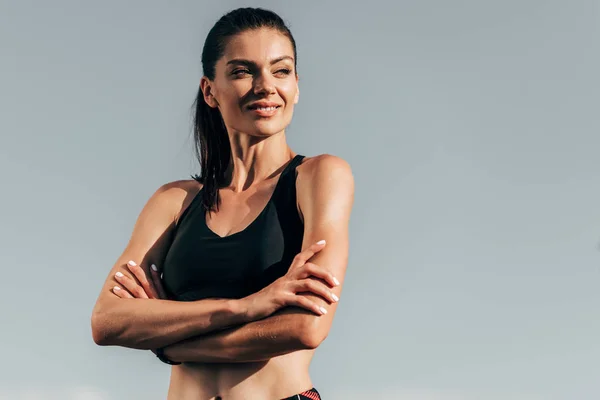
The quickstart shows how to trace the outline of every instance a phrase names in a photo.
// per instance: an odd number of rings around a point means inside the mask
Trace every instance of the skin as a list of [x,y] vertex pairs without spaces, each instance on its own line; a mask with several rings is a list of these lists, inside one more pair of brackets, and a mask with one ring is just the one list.
[[[326,154],[304,159],[297,169],[297,208],[304,225],[302,251],[293,262],[287,274],[259,292],[243,299],[208,299],[184,304],[166,298],[160,280],[160,269],[166,253],[174,224],[200,188],[200,184],[192,180],[172,182],[159,188],[141,212],[128,245],[111,270],[91,316],[95,343],[151,350],[157,347],[165,347],[165,356],[183,364],[172,367],[168,399],[246,399],[250,392],[254,398],[277,399],[293,395],[313,387],[308,370],[315,350],[328,335],[343,285],[348,256],[348,225],[353,202],[354,184],[350,166],[341,158]],[[287,37],[272,29],[260,29],[241,33],[230,40],[223,56],[217,63],[214,82],[204,76],[200,83],[207,104],[220,110],[226,125],[232,147],[231,185],[220,190],[221,203],[219,210],[207,216],[207,225],[221,237],[241,231],[255,219],[269,200],[282,168],[295,154],[287,145],[285,129],[291,121],[294,107],[299,98],[298,78],[294,66],[292,45]],[[281,106],[273,117],[260,117],[246,107],[256,100],[273,101]],[[251,63],[242,63],[232,60],[246,60]]]

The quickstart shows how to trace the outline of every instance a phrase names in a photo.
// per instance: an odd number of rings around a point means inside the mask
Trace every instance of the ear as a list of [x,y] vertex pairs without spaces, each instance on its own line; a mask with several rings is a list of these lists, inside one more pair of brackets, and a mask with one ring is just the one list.
[[294,104],[297,104],[299,99],[299,91],[300,93],[299,89],[298,80],[298,76],[296,76],[296,81],[297,89],[294,99]]
[[209,106],[213,108],[217,108],[219,104],[214,95],[214,84],[206,76],[202,76],[200,83],[200,87],[203,93],[204,100]]

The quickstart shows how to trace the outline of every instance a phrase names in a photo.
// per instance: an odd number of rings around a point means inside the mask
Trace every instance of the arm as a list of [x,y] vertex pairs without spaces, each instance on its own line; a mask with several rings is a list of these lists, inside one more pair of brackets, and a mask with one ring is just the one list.
[[[225,331],[190,339],[165,347],[165,354],[169,359],[182,362],[247,362],[264,360],[298,350],[315,348],[327,337],[338,303],[329,304],[323,298],[311,293],[304,294],[328,310],[327,314],[320,316],[300,308],[289,307],[262,320],[253,322]],[[349,165],[341,159],[326,155],[310,160],[312,165],[307,165],[306,174],[299,174],[297,184],[298,201],[304,218],[305,228],[303,242],[303,249],[322,238],[327,241],[326,247],[309,260],[313,263],[327,268],[343,283],[348,257],[348,225],[353,201],[354,183]],[[341,293],[341,284],[332,290],[339,297]]]
[[303,327],[296,325],[299,321],[298,315],[303,312],[299,308],[289,307],[263,320],[251,322],[242,326],[207,335],[191,338],[164,348],[164,354],[171,360],[181,362],[226,363],[241,363],[267,360],[274,357],[299,350],[305,350],[314,348],[314,343],[304,341],[308,336],[301,334]]
[[152,195],[138,217],[130,240],[124,251],[111,270],[104,284],[93,311],[91,319],[92,335],[95,342],[100,345],[116,345],[139,349],[152,349],[180,341],[201,334],[248,322],[247,314],[238,301],[223,299],[209,299],[193,302],[183,302],[155,299],[120,299],[110,291],[118,284],[114,275],[118,271],[135,280],[125,265],[130,259],[138,262],[146,271],[151,263],[161,265],[169,247],[175,222],[182,209],[188,206],[197,190],[197,184],[192,181],[179,181],[164,185]]

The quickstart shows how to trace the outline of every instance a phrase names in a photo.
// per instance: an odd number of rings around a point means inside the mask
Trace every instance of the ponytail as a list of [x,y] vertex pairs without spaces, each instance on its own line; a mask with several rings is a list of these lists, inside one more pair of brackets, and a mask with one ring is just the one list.
[[199,89],[194,105],[195,109],[194,126],[195,152],[197,157],[200,162],[201,171],[200,175],[194,175],[193,178],[197,181],[203,184],[203,189],[201,203],[205,211],[217,211],[220,203],[218,189],[225,184],[225,172],[231,160],[231,147],[227,131],[219,110],[211,107],[206,103],[201,89]]

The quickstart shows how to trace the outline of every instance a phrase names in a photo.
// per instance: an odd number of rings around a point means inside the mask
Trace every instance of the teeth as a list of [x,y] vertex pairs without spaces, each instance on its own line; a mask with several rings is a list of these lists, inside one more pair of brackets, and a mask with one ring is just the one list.
[[267,111],[275,110],[278,107],[257,107],[256,109],[258,110]]

